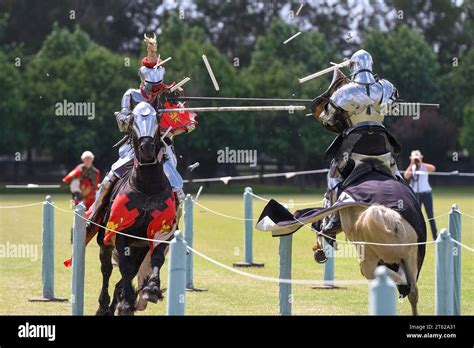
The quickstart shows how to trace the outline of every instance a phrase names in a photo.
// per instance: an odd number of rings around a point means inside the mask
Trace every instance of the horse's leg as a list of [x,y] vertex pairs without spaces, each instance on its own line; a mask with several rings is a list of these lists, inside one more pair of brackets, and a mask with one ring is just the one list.
[[131,249],[129,245],[128,237],[124,237],[120,235],[116,235],[116,248],[118,252],[119,260],[119,267],[122,278],[123,296],[121,300],[118,305],[118,315],[133,315],[135,310],[135,295],[132,284],[132,280],[134,276],[133,271],[133,263],[130,256],[131,254]]
[[[147,252],[147,254],[144,259],[139,269],[137,276],[138,284],[139,288],[145,287],[145,282],[147,282],[152,273],[151,262],[151,252]],[[143,297],[143,290],[141,289],[138,294],[137,307],[137,311],[142,311],[146,309],[148,303]]]
[[163,295],[160,288],[161,284],[160,279],[160,270],[165,261],[165,256],[168,245],[165,243],[159,243],[153,250],[151,257],[152,272],[147,285],[143,289],[143,299],[155,303],[159,300],[163,300]]
[[109,309],[110,299],[108,290],[110,277],[112,273],[113,266],[111,260],[112,255],[113,247],[104,245],[102,240],[103,236],[103,233],[99,233],[97,239],[100,247],[100,251],[99,256],[101,264],[101,271],[103,279],[101,292],[99,298],[99,307],[97,311],[96,310],[96,315],[112,315]]
[[113,295],[113,298],[109,308],[111,314],[114,315],[118,304],[121,300],[122,294],[121,296],[122,288],[122,280],[118,280],[120,281],[116,283]]
[[417,279],[416,279],[418,272],[418,261],[417,246],[415,246],[416,251],[409,254],[408,258],[402,260],[401,266],[404,270],[407,277],[408,283],[410,286],[410,290],[408,294],[408,298],[412,309],[412,315],[418,315],[417,305],[418,301],[418,294]]

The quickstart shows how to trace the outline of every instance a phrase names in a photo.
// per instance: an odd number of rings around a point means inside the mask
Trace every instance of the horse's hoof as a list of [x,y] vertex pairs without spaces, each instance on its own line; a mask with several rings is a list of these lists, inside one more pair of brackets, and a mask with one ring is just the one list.
[[134,307],[128,304],[122,304],[124,303],[120,304],[119,305],[117,309],[118,309],[118,315],[121,316],[133,316],[134,314]]
[[157,303],[158,300],[163,300],[163,294],[161,289],[160,288],[160,282],[159,278],[154,278],[149,280],[148,280],[147,284],[142,290],[142,299],[148,301],[148,302]]
[[156,286],[155,286],[151,288],[146,288],[143,290],[143,294],[142,299],[147,300],[145,301],[151,302],[156,304],[158,301],[159,299],[160,301],[164,298],[161,290]]
[[314,258],[317,263],[322,264],[326,262],[327,260],[327,256],[324,250],[322,249],[316,249],[314,253]]
[[96,312],[96,316],[113,316],[113,314],[110,308],[108,307],[100,307]]

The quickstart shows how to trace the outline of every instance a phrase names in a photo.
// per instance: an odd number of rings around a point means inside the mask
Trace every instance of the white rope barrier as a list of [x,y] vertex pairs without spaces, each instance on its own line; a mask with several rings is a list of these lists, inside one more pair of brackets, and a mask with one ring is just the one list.
[[231,219],[245,221],[257,221],[257,219],[249,219],[238,217],[236,217],[228,215],[221,213],[218,212],[204,206],[196,201],[194,201],[195,204],[203,209],[212,213],[216,215]]
[[[300,175],[316,174],[327,173],[330,169],[314,169],[316,170],[297,171],[276,173],[262,174],[247,175],[237,176],[229,176],[210,178],[205,178],[188,180],[184,180],[185,183],[196,182],[196,183],[205,182],[217,182],[221,181],[225,184],[232,180],[245,180],[263,178],[285,177],[288,179]],[[474,177],[474,173],[461,172],[457,171],[443,172],[436,172],[416,171],[415,174],[420,175],[445,176]],[[405,173],[402,170],[401,173]]]
[[[243,276],[253,279],[270,282],[295,284],[320,286],[324,285],[324,281],[312,280],[302,280],[284,279],[262,276],[241,271],[228,266],[202,253],[191,247],[187,246],[187,249],[210,262],[220,267]],[[67,210],[59,207],[52,203],[48,203],[58,210],[68,213],[72,213],[79,217],[111,232],[123,235],[132,238],[153,242],[170,244],[170,241],[165,241],[136,236],[113,230],[102,225],[96,223],[78,214],[74,211]],[[342,280],[335,283],[342,285],[358,285],[362,284],[364,285],[368,284],[367,280],[350,280],[342,281]]]
[[[210,262],[222,268],[245,277],[257,280],[276,283],[281,283],[299,285],[310,285],[321,286],[326,285],[324,281],[313,280],[283,279],[258,275],[241,271],[226,265],[218,261],[191,247],[187,246],[187,249],[192,252]],[[164,243],[168,244],[172,242],[168,241],[147,238],[128,234],[120,231],[116,231],[94,222],[78,214],[74,211],[68,210],[60,207],[51,202],[48,202],[51,206],[60,211],[76,215],[87,221],[108,231],[136,239],[157,243]],[[346,243],[370,245],[395,246],[429,244],[438,243],[435,241],[420,243],[392,244],[365,242],[349,242]],[[338,280],[335,285],[365,285],[369,282],[366,280]],[[454,243],[474,253],[474,249],[461,243],[456,240],[452,239]],[[41,204],[44,202],[38,202],[33,205]]]
[[44,203],[45,202],[37,202],[35,203],[31,203],[23,205],[7,206],[0,206],[0,209],[17,209],[22,208],[29,207],[37,205],[40,205]]
[[[291,206],[300,206],[318,204],[323,203],[324,200],[320,200],[318,201],[312,202],[296,203],[292,203],[288,202],[288,205]],[[271,200],[261,196],[257,195],[252,192],[249,194],[256,198],[263,201],[268,202]]]
[[[308,285],[323,286],[325,281],[311,280],[302,280],[284,279],[262,276],[250,273],[244,272],[226,265],[217,261],[198,251],[188,246],[187,248],[194,253],[212,263],[220,267],[230,271],[237,274],[250,278],[254,279],[268,282],[281,283],[291,284]],[[347,285],[351,284],[353,285],[368,284],[367,280],[341,280],[334,283],[341,285]]]
[[317,169],[315,170],[297,171],[276,173],[262,174],[245,175],[239,176],[228,176],[212,178],[205,178],[188,180],[184,180],[185,183],[189,183],[193,182],[197,183],[204,182],[217,182],[221,181],[225,184],[232,180],[245,180],[263,178],[285,177],[288,179],[300,175],[316,174],[323,173],[327,173],[330,169]]

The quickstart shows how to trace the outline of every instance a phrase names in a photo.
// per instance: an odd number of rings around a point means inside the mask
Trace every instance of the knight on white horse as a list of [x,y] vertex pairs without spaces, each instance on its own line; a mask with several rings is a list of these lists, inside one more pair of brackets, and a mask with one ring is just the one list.
[[[373,60],[370,54],[364,50],[359,50],[351,56],[349,67],[351,71],[350,79],[343,74],[339,69],[335,69],[333,80],[328,90],[320,96],[314,99],[311,105],[314,117],[330,131],[338,134],[327,150],[325,156],[332,159],[328,176],[328,190],[325,195],[325,208],[333,205],[339,196],[341,184],[366,157],[375,158],[385,165],[395,178],[403,180],[398,170],[394,157],[400,152],[401,148],[399,144],[383,125],[384,116],[383,111],[398,98],[398,92],[392,83],[384,79],[379,79],[372,71]],[[334,237],[341,229],[339,214],[336,212],[313,226],[324,235]],[[315,256],[321,255],[319,246],[315,251]],[[316,259],[324,262],[324,257]],[[331,244],[332,240],[328,240]]]

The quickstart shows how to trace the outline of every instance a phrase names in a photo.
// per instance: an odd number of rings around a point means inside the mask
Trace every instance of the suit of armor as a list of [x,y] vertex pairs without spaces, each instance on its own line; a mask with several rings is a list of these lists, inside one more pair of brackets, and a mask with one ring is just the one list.
[[[161,106],[161,99],[170,96],[174,96],[180,92],[170,92],[170,90],[175,84],[168,85],[164,84],[163,81],[165,70],[162,66],[155,67],[160,60],[156,55],[156,37],[152,39],[145,36],[145,41],[147,44],[148,56],[143,58],[141,67],[138,72],[141,82],[139,89],[129,89],[124,93],[121,103],[121,111],[116,114],[116,119],[119,130],[124,133],[128,133],[133,124],[133,116],[132,112],[135,106],[141,102],[148,102],[158,113]],[[125,142],[119,149],[119,159],[112,165],[111,169],[101,183],[95,197],[95,201],[87,213],[88,219],[96,223],[102,215],[113,186],[131,167],[134,156],[133,146],[129,142]],[[164,171],[181,205],[185,197],[183,190],[183,181],[181,176],[177,170],[177,160],[173,148],[172,135],[165,139],[166,147],[166,160],[163,166]],[[95,228],[93,223],[88,222],[87,227],[88,233],[92,233]]]
[[[339,187],[355,168],[367,158],[377,159],[390,169],[394,178],[402,179],[395,162],[395,155],[401,151],[400,146],[395,139],[382,124],[384,119],[383,110],[398,98],[398,93],[393,84],[386,80],[379,80],[372,72],[372,58],[369,53],[363,50],[359,50],[351,56],[350,67],[352,79],[333,92],[317,119],[327,128],[338,135],[326,151],[326,158],[332,159],[327,179],[328,183],[328,190],[325,196],[325,207],[331,206],[337,200]],[[339,214],[334,214],[324,220],[321,225],[313,226],[326,235],[334,236],[340,229]]]

